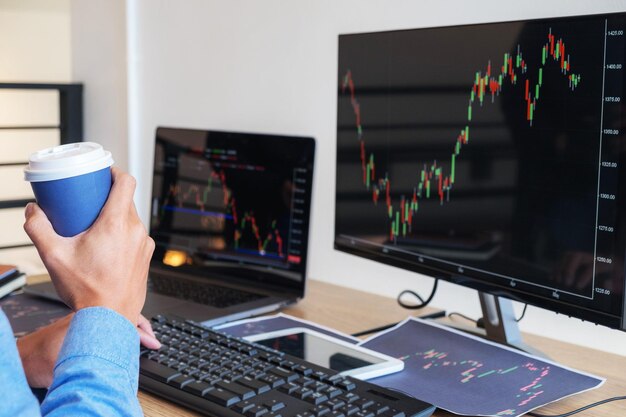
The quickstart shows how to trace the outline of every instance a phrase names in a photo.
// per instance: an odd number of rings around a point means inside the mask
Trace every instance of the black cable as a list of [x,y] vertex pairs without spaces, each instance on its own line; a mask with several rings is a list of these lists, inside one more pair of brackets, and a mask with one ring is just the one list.
[[[480,327],[484,327],[479,324],[482,319],[477,320],[458,312],[452,312],[448,314],[448,317],[458,316],[477,324]],[[522,312],[519,318],[515,319],[516,322],[520,322],[524,317],[526,313],[528,305],[529,304],[525,304]]]
[[547,415],[530,412],[527,414],[534,417],[567,417],[597,406],[610,402],[621,400],[626,400],[626,396],[620,396],[618,397],[614,397],[599,401],[569,412],[563,414],[555,415]]
[[[425,300],[419,295],[415,292],[411,290],[403,290],[397,297],[397,301],[400,306],[407,309],[413,309],[411,310],[420,309],[426,307],[433,299],[437,289],[439,279],[435,277],[435,281],[431,293],[427,299]],[[404,294],[411,295],[418,299],[422,303],[420,304],[412,305],[404,303],[401,299]]]
[[476,324],[478,324],[478,320],[472,318],[461,313],[457,312],[452,312],[448,314],[448,317],[458,316],[462,318],[472,322]]
[[528,306],[528,304],[525,304],[522,312],[520,317],[517,320],[516,318],[516,322],[520,322],[524,317]]

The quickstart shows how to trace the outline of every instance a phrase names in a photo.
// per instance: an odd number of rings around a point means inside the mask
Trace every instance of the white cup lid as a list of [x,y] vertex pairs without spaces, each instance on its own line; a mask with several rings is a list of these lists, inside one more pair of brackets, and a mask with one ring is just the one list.
[[111,166],[114,162],[110,152],[104,150],[102,146],[93,142],[77,142],[53,147],[41,150],[32,154],[29,158],[29,165],[24,170],[24,177],[26,181],[33,182],[49,181],[73,177],[97,171]]

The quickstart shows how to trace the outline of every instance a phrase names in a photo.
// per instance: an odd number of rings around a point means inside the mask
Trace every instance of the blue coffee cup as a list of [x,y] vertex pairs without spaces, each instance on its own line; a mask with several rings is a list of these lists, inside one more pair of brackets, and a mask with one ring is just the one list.
[[25,170],[25,180],[30,181],[37,202],[47,216],[56,232],[62,236],[68,237],[77,235],[90,227],[98,216],[108,197],[111,186],[111,166],[114,162],[110,152],[104,150],[101,145],[91,142],[79,142],[53,147],[39,151],[31,155],[29,159],[29,165]]

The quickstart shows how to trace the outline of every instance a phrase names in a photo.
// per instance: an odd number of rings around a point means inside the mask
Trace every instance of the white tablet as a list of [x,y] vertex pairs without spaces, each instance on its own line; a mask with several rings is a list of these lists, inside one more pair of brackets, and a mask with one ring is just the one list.
[[332,337],[307,328],[291,328],[245,337],[245,339],[305,360],[317,365],[335,370],[343,375],[365,380],[401,371],[405,364],[400,360]]

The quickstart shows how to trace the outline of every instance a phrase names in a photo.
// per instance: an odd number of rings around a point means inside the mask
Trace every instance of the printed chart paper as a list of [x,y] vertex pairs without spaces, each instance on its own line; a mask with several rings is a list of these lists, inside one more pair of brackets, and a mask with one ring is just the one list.
[[456,414],[483,416],[519,416],[544,405],[575,394],[597,388],[603,384],[605,379],[568,368],[553,362],[481,339],[441,325],[413,318],[409,318],[393,328],[372,337],[360,344],[365,347],[403,360],[406,366],[402,372],[374,379],[369,382],[403,391],[419,399]]
[[19,292],[11,295],[0,301],[0,306],[6,315],[12,327],[15,337],[20,337],[35,331],[40,328],[53,323],[71,312],[71,310],[63,304]]

